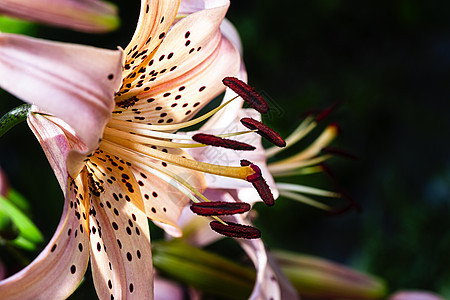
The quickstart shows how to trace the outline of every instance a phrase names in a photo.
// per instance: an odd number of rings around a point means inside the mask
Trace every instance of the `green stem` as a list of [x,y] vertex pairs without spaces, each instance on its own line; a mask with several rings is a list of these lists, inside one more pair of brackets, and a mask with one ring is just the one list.
[[0,118],[0,137],[2,136],[12,128],[16,125],[26,120],[31,108],[31,104],[24,104],[22,105],[17,107],[13,109],[4,115]]

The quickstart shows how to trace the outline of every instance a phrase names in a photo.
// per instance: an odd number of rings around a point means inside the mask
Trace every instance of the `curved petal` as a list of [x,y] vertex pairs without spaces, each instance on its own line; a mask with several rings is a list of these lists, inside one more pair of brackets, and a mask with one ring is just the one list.
[[[231,123],[235,121],[236,116],[241,108],[242,108],[243,102],[242,98],[238,98],[240,99],[235,100],[229,104],[221,110],[215,114],[202,126],[200,130],[208,130],[216,128],[225,128],[231,125]],[[242,46],[239,35],[237,31],[230,21],[224,19],[220,27],[222,33],[224,37],[228,39],[238,50],[242,57]],[[247,74],[244,62],[241,57],[239,72],[236,77],[242,81],[247,82]],[[230,89],[226,88],[225,94],[221,104],[222,104],[235,97],[238,95]]]
[[66,0],[55,0],[51,1],[45,0],[2,0],[0,3],[0,13],[32,21],[35,21],[57,26],[66,27],[75,30],[100,33],[112,30],[117,28],[119,24],[119,19],[117,15],[117,8],[109,3],[96,0],[80,0],[76,1]]
[[40,143],[49,162],[53,170],[63,192],[66,193],[67,182],[68,174],[66,161],[71,149],[77,149],[81,152],[86,151],[84,143],[77,138],[72,128],[56,117],[47,116],[37,113],[39,110],[33,106],[32,111],[27,118],[27,123]]
[[181,0],[180,5],[178,12],[178,14],[189,14],[194,13],[201,10],[208,9],[221,6],[229,5],[229,0]]
[[221,80],[226,76],[233,76],[237,73],[239,66],[239,56],[235,47],[227,40],[222,38],[219,27],[227,9],[226,6],[202,11],[185,17],[174,26],[155,54],[154,59],[144,66],[130,74],[130,78],[124,80],[125,90],[121,90],[117,96],[118,106],[122,103],[127,103],[133,98],[132,110],[125,106],[116,110],[115,118],[143,123],[176,123],[189,119],[200,109],[212,99],[225,89]]
[[154,279],[154,295],[155,299],[160,300],[182,300],[186,299],[184,290],[182,285],[173,281],[164,278],[156,275]]
[[[122,51],[118,50],[113,51],[84,46],[46,41],[12,34],[0,34],[0,86],[9,92],[26,102],[35,104],[45,111],[56,115],[72,127],[90,151],[96,148],[99,139],[102,135],[103,129],[110,117],[114,106],[113,95],[120,82]],[[74,151],[73,158],[69,163],[69,173],[75,176],[81,169],[80,158]]]
[[82,200],[80,200],[77,187],[81,184],[77,181],[73,181],[69,183],[69,195],[64,204],[64,208],[61,220],[55,233],[48,245],[32,263],[22,270],[14,275],[4,280],[0,281],[0,293],[4,299],[63,299],[68,297],[77,287],[81,281],[85,273],[87,267],[89,255],[89,250],[88,227],[86,219],[86,209]]
[[[130,166],[139,185],[141,193],[144,199],[145,210],[149,219],[162,228],[169,234],[173,236],[179,237],[182,233],[177,224],[183,209],[191,200],[175,187],[157,176],[136,166]],[[165,170],[175,174],[187,182],[201,193],[205,188],[204,178],[202,173],[173,165],[164,163],[148,158],[148,161],[163,166]],[[160,148],[161,151],[181,156],[190,157],[187,153],[180,149],[172,148]]]
[[132,38],[125,50],[126,56],[124,75],[125,78],[133,69],[134,61],[140,56],[144,61],[143,55],[151,56],[154,51],[161,43],[174,20],[178,9],[180,0],[141,0],[140,15],[136,29]]
[[[129,186],[116,184],[122,179],[118,178],[115,184],[90,193],[91,212],[90,216],[91,262],[93,278],[97,293],[100,299],[145,299],[152,298],[153,292],[153,272],[149,229],[146,215],[140,207],[144,204],[135,202],[139,201],[136,191],[130,192]],[[106,176],[105,170],[101,169],[92,169],[94,180],[100,185],[104,184],[106,180],[112,178]],[[121,166],[126,164],[112,156],[110,162]],[[133,204],[128,199],[129,195],[134,197]]]

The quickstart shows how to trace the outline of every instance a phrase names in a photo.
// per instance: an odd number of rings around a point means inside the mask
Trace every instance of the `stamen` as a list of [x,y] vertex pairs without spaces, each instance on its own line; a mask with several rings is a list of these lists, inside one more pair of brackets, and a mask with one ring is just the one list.
[[257,130],[256,133],[267,139],[269,141],[279,147],[285,147],[286,143],[282,137],[276,132],[264,124],[258,121],[251,118],[244,118],[240,120],[243,125],[248,128],[252,130]]
[[118,145],[148,156],[165,162],[174,164],[179,166],[198,171],[232,178],[245,179],[255,172],[252,168],[224,166],[201,162],[168,153],[165,153],[147,146],[131,142],[121,138],[115,137],[108,137],[109,140],[105,139],[101,143],[106,147],[114,148]]
[[300,125],[285,139],[286,145],[287,143],[286,147],[281,148],[274,146],[267,149],[266,150],[266,158],[270,158],[286,149],[291,146],[295,144],[299,141],[309,133],[315,128],[317,124],[312,116],[308,116],[302,123],[301,121]]
[[261,113],[267,113],[269,109],[268,105],[260,95],[256,92],[254,88],[250,87],[249,85],[238,79],[233,77],[225,77],[222,81],[224,85],[230,88],[252,107]]
[[221,223],[213,220],[210,224],[211,229],[223,235],[230,237],[239,238],[252,239],[261,238],[261,232],[256,228],[251,226],[238,224],[237,223],[227,222],[227,226]]
[[219,147],[227,148],[237,150],[243,150],[248,151],[257,149],[255,147],[245,143],[233,140],[225,139],[212,135],[208,134],[204,134],[200,133],[201,134],[196,134],[191,138],[196,142],[208,145]]
[[205,216],[230,215],[242,213],[249,211],[251,207],[250,204],[243,202],[233,202],[217,201],[212,202],[205,202],[193,203],[190,207],[191,211],[199,215]]
[[[336,124],[332,124],[327,127],[317,139],[308,147],[302,151],[288,158],[282,160],[272,164],[275,165],[287,165],[300,162],[304,160],[307,160],[319,154],[321,150],[327,146],[336,136],[338,132],[338,128]],[[330,156],[332,155],[327,155]]]
[[247,160],[241,160],[241,166],[250,166],[253,170],[255,173],[247,177],[247,181],[251,182],[253,186],[257,191],[264,203],[268,206],[273,206],[275,203],[273,195],[271,192],[270,188],[263,177],[261,176],[261,172],[260,168],[249,161]]

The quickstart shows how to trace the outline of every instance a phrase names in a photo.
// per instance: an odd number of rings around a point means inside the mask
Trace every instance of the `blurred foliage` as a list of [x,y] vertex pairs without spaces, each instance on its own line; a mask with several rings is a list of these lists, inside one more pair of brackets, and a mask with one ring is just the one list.
[[[402,288],[429,289],[450,298],[450,264],[449,202],[450,191],[449,126],[450,107],[448,85],[450,74],[450,2],[432,0],[354,1],[325,0],[276,2],[267,0],[233,1],[228,16],[241,33],[250,83],[264,94],[277,112],[264,120],[286,137],[300,121],[304,111],[317,108],[324,108],[337,101],[342,101],[341,107],[325,121],[339,123],[341,133],[334,145],[358,156],[358,160],[335,159],[330,167],[341,185],[363,208],[362,214],[352,213],[331,217],[315,209],[281,198],[273,209],[258,205],[259,217],[255,223],[263,230],[263,237],[269,246],[321,256],[341,262],[384,278],[392,291]],[[0,164],[10,177],[11,183],[29,199],[36,223],[48,241],[56,228],[62,208],[62,194],[42,151],[26,125],[22,124],[1,138],[0,147]],[[137,19],[139,3],[130,6],[130,1],[112,1],[119,5],[123,25],[118,31],[103,35],[90,35],[44,26],[33,26],[34,36],[113,48],[119,45],[124,47],[132,35]],[[330,188],[331,181],[325,176],[291,177],[289,181]],[[0,91],[0,114],[22,103]],[[72,298],[77,300],[92,294],[92,285],[84,283]],[[88,269],[87,280],[91,277]]]

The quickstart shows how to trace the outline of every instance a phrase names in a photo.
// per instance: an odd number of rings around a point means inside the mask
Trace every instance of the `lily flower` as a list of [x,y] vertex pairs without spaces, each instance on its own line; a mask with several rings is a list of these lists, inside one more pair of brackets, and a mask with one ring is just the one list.
[[96,33],[102,33],[116,29],[119,25],[120,21],[117,14],[117,8],[112,4],[107,2],[96,0],[83,0],[79,1],[67,0],[0,0],[0,16],[2,14],[27,20],[39,22],[55,26],[65,27],[75,30]]
[[[203,172],[252,182],[260,191],[268,192],[258,167],[252,163],[232,167],[198,161],[191,158],[182,148],[216,146],[209,138],[196,143],[193,136],[174,134],[173,132],[201,122],[221,110],[236,97],[215,109],[197,118],[190,120],[201,108],[225,89],[221,81],[224,77],[236,74],[240,64],[239,53],[230,41],[222,35],[219,27],[228,8],[228,1],[211,1],[204,9],[183,17],[174,24],[179,1],[156,1],[142,1],[140,17],[136,31],[121,60],[121,51],[111,51],[44,41],[12,35],[0,34],[0,85],[6,90],[26,101],[37,105],[28,116],[28,123],[41,144],[52,166],[66,198],[63,215],[53,238],[40,255],[26,268],[13,276],[0,282],[0,294],[6,298],[64,298],[71,294],[83,277],[90,257],[95,287],[100,299],[151,298],[153,273],[151,260],[150,235],[146,217],[165,226],[166,231],[178,237],[181,233],[177,223],[182,208],[190,201],[210,201],[201,193],[204,188]],[[228,225],[218,218],[218,232],[237,234],[246,237],[254,229],[240,225]],[[122,62],[123,70],[121,75],[118,60]],[[228,136],[244,134],[237,132]]]

